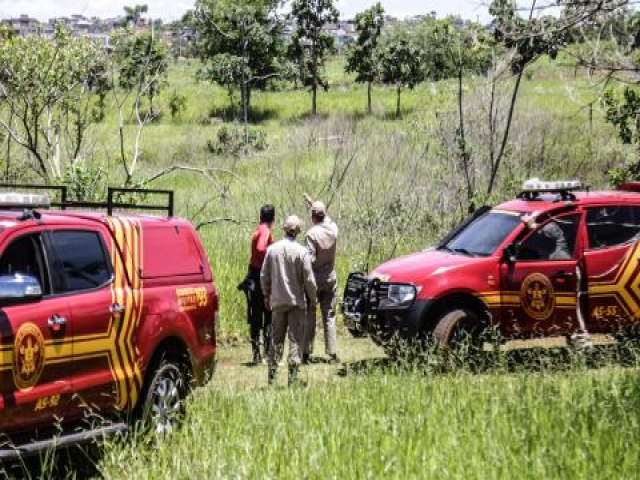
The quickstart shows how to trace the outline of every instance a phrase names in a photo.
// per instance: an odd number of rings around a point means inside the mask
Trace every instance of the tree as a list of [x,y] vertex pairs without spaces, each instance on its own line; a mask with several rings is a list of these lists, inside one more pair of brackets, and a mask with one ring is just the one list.
[[75,37],[65,27],[57,26],[52,40],[37,36],[25,38],[11,38],[0,42],[0,97],[6,106],[10,120],[0,119],[0,126],[14,142],[26,150],[34,161],[34,170],[46,181],[59,180],[64,176],[63,148],[67,147],[69,161],[74,162],[78,159],[86,130],[92,121],[92,116],[88,114],[91,97],[107,88],[106,59],[99,48],[91,41]]
[[166,44],[152,32],[135,34],[127,30],[114,34],[115,56],[118,67],[118,79],[120,87],[129,91],[135,90],[141,84],[146,85],[145,94],[149,102],[148,114],[155,117],[154,100],[163,85],[168,67],[169,53]]
[[144,4],[140,4],[131,7],[127,6],[124,7],[125,15],[124,20],[125,26],[134,27],[138,25],[143,15],[148,12],[148,5]]
[[332,0],[294,0],[291,9],[291,14],[297,23],[292,39],[293,50],[298,56],[297,61],[298,65],[305,65],[305,69],[300,68],[305,77],[300,79],[306,86],[310,87],[312,95],[312,116],[317,116],[317,95],[318,85],[328,90],[328,83],[321,77],[321,72],[326,56],[335,50],[333,37],[322,28],[329,23],[335,23],[339,21],[339,13]]
[[381,34],[384,23],[384,9],[379,2],[369,9],[357,14],[355,19],[358,38],[356,44],[350,48],[347,54],[347,60],[346,71],[349,73],[356,73],[356,82],[361,83],[367,83],[367,110],[370,115],[372,111],[372,85],[379,75],[379,58],[377,53],[378,40]]
[[[612,14],[628,5],[628,0],[553,0],[544,1],[532,0],[527,5],[518,7],[512,0],[493,0],[490,7],[490,13],[494,16],[495,40],[511,51],[511,70],[516,75],[505,127],[499,147],[491,159],[491,173],[486,195],[491,195],[508,143],[513,116],[524,72],[527,67],[543,55],[547,55],[554,60],[558,53],[567,47],[581,28],[591,24],[602,15]],[[560,9],[559,13],[535,17],[536,12],[554,11]],[[528,12],[528,16],[523,17],[519,12]]]
[[[120,149],[120,161],[125,173],[125,185],[130,185],[133,181],[141,154],[140,142],[144,128],[157,116],[152,102],[163,84],[168,66],[168,50],[165,44],[155,37],[153,30],[149,33],[132,34],[129,30],[114,33],[112,43],[115,47],[111,67],[111,75],[114,83],[121,87],[112,89],[118,114],[118,126]],[[126,134],[126,124],[132,117],[136,120],[137,126],[132,154],[128,156],[125,138]],[[125,107],[133,96],[133,107],[127,119],[125,113]],[[149,104],[147,110],[143,109],[143,98],[148,98]]]
[[244,122],[247,129],[252,91],[255,88],[264,89],[271,79],[280,75],[284,56],[283,23],[277,15],[275,2],[252,2],[245,0],[238,2],[230,2],[223,0],[197,0],[194,16],[200,37],[199,51],[206,66],[200,71],[200,76],[226,87],[233,107],[233,91],[236,87],[240,92]]
[[440,20],[433,18],[427,18],[419,25],[414,34],[424,47],[424,73],[426,77],[435,80],[440,80],[448,78],[455,78],[457,85],[457,103],[458,125],[456,132],[456,141],[460,163],[465,175],[467,194],[470,209],[474,208],[473,204],[476,193],[476,184],[473,163],[472,150],[467,140],[465,117],[464,79],[469,74],[485,75],[491,67],[494,54],[494,41],[482,25],[471,22],[465,22],[453,17]]
[[608,90],[603,97],[603,103],[606,109],[606,120],[616,127],[620,139],[626,144],[635,144],[638,158],[635,162],[625,168],[621,168],[615,169],[609,173],[614,184],[618,184],[630,180],[636,180],[640,178],[640,95],[633,89],[627,86],[623,90],[621,95],[612,89]]
[[396,118],[400,118],[401,114],[401,94],[403,89],[408,88],[412,89],[424,80],[424,72],[422,66],[422,52],[420,48],[416,46],[405,30],[399,30],[386,37],[380,51],[382,81],[386,84],[395,86],[397,95],[396,110]]

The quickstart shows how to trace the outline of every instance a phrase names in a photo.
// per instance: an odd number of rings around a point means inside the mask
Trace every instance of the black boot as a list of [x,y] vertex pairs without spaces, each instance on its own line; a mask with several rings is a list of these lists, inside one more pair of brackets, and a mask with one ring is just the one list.
[[298,369],[298,365],[291,365],[289,366],[288,375],[288,386],[291,387],[297,384]]
[[268,384],[271,385],[275,384],[276,381],[277,371],[276,369],[270,367],[268,371]]

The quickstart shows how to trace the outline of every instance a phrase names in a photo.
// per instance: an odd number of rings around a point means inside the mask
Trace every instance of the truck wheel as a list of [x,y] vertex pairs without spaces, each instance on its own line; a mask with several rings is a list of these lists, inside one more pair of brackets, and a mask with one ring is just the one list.
[[483,345],[483,339],[482,335],[484,327],[476,314],[471,311],[462,308],[448,311],[439,318],[433,332],[433,336],[436,346],[443,350],[449,350],[454,349],[464,355],[475,354],[481,352]]
[[185,413],[185,400],[189,390],[188,378],[180,364],[169,360],[162,360],[151,377],[145,387],[144,400],[142,406],[141,418],[143,426],[159,435],[170,434],[178,427]]

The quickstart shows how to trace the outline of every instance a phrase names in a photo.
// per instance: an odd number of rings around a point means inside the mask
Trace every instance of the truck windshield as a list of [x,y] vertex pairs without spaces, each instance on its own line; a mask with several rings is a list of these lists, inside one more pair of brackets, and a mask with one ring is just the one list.
[[476,219],[467,226],[451,240],[440,249],[472,256],[488,256],[493,254],[498,247],[513,230],[520,224],[521,220],[520,215],[514,214],[491,211]]

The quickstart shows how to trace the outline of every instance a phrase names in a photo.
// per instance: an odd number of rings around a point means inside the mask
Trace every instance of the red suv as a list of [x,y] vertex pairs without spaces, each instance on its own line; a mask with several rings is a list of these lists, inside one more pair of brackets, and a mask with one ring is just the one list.
[[[0,430],[4,435],[4,447],[0,448],[0,460],[34,453],[53,444],[52,433],[57,433],[56,446],[75,443],[127,428],[126,419],[146,419],[158,431],[171,430],[182,412],[184,398],[191,385],[203,383],[212,372],[215,360],[218,301],[207,256],[193,227],[188,222],[173,218],[173,192],[111,189],[107,204],[67,202],[65,187],[56,188],[63,199],[53,205],[61,210],[49,210],[49,198],[40,195],[0,194]],[[166,195],[168,206],[145,205],[117,200],[134,196]],[[125,208],[140,210],[167,210],[167,218],[137,215],[113,216],[111,212]],[[104,207],[108,213],[69,212],[69,208],[99,209]],[[79,432],[75,427],[84,420],[86,428]]]
[[434,248],[383,264],[368,275],[354,273],[350,275],[344,296],[343,311],[348,326],[354,335],[369,333],[378,344],[387,345],[393,337],[404,341],[435,338],[440,345],[447,345],[464,336],[478,342],[482,341],[482,332],[493,326],[504,340],[545,336],[587,337],[591,333],[606,334],[636,331],[640,315],[640,183],[624,184],[614,191],[582,192],[578,182],[541,182],[536,179],[528,182],[519,197],[495,208],[484,207],[467,219]]

